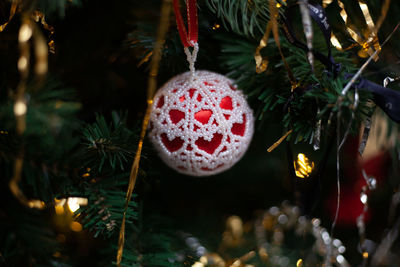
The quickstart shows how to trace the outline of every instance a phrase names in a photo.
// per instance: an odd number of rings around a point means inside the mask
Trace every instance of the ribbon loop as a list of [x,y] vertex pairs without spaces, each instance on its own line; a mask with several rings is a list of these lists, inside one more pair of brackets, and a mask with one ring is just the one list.
[[188,25],[188,31],[185,26],[183,18],[180,12],[179,0],[173,0],[174,11],[176,19],[177,26],[181,41],[184,47],[194,47],[198,40],[198,24],[197,7],[196,0],[186,0],[187,17]]

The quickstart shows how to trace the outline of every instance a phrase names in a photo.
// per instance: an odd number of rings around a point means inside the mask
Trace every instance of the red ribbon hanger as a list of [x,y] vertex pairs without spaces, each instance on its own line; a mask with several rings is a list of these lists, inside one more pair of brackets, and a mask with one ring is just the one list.
[[179,0],[173,0],[174,11],[176,19],[177,26],[181,41],[184,47],[193,47],[197,43],[198,37],[198,22],[197,9],[196,0],[186,0],[187,17],[188,25],[188,34],[184,23],[183,18],[180,12]]

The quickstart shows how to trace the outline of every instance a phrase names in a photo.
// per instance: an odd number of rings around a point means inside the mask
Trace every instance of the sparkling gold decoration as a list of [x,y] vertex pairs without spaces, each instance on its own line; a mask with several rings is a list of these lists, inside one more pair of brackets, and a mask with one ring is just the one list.
[[20,116],[25,115],[27,110],[27,106],[25,102],[22,100],[18,100],[14,105],[14,112],[15,116]]
[[[261,50],[267,46],[270,33],[272,31],[274,39],[283,62],[293,89],[298,87],[298,84],[283,54],[280,43],[279,36],[278,23],[277,19],[279,15],[278,8],[282,5],[276,5],[274,0],[269,0],[270,20],[268,21],[264,35],[260,41],[259,45],[256,49],[254,57],[256,64],[256,73],[262,73],[267,69],[268,65],[268,59],[261,56]],[[286,0],[282,2],[286,4]]]
[[292,129],[287,132],[277,141],[266,150],[269,152],[271,152],[284,141],[293,130]]
[[75,232],[79,232],[82,231],[82,226],[79,222],[73,221],[72,221],[70,225],[70,229]]
[[333,46],[339,50],[342,51],[343,49],[339,41],[336,36],[332,33],[331,32],[331,36],[330,41]]
[[214,30],[216,30],[220,28],[220,24],[216,23],[215,23],[212,28]]
[[131,169],[124,210],[118,241],[118,247],[116,261],[116,265],[120,267],[122,258],[125,240],[125,232],[126,214],[132,195],[134,189],[139,168],[139,165],[144,138],[147,130],[154,96],[157,86],[157,81],[156,79],[162,54],[162,49],[165,42],[165,37],[169,27],[171,4],[171,0],[163,0],[161,8],[161,13],[156,42],[154,46],[152,59],[150,65],[150,70],[148,78],[147,95],[147,103],[148,103],[145,115],[143,120],[139,143]]
[[267,44],[272,27],[272,23],[271,20],[270,20],[267,25],[264,35],[260,41],[259,45],[256,49],[254,57],[256,64],[256,71],[257,73],[261,73],[265,71],[267,69],[268,65],[268,60],[267,58],[263,58],[261,54],[261,50],[267,46]]
[[42,12],[38,11],[34,11],[32,14],[32,17],[35,22],[40,22],[43,26],[49,33],[49,40],[48,45],[50,53],[55,53],[55,43],[52,37],[55,31],[54,32],[54,27],[46,23],[45,16]]
[[[378,38],[378,32],[386,16],[389,9],[390,4],[391,0],[385,0],[382,6],[381,14],[375,25],[370,13],[367,3],[363,0],[357,0],[365,21],[367,28],[362,35],[356,30],[351,27],[348,23],[348,15],[345,9],[345,6],[341,0],[338,0],[337,2],[340,8],[340,15],[344,22],[346,26],[346,30],[352,38],[361,47],[357,54],[361,57],[365,58],[372,55],[376,51],[380,52],[381,48]],[[342,46],[339,42],[335,35],[332,32],[331,39],[331,44],[339,50],[343,50]],[[331,4],[333,0],[323,0],[323,6],[324,8]],[[354,47],[356,45],[352,45],[344,50],[347,50]],[[374,58],[375,62],[379,57],[375,54]]]
[[296,264],[296,267],[303,267],[303,260],[301,259],[299,259]]
[[[32,35],[32,27],[29,19],[23,18],[18,37],[19,43],[20,57],[19,62],[25,61],[25,64],[20,62],[18,69],[20,73],[20,80],[16,92],[14,107],[14,112],[16,120],[16,128],[17,134],[21,136],[24,133],[26,125],[25,117],[27,109],[25,97],[25,92],[26,82],[28,78],[29,71],[28,70],[30,54],[30,47],[28,43],[29,40]],[[23,163],[24,153],[23,148],[21,147],[14,162],[14,168],[13,175],[9,183],[10,190],[17,199],[24,205],[28,207],[42,209],[43,207],[40,200],[28,200],[19,187],[19,182],[21,179]]]
[[268,65],[268,60],[267,58],[263,58],[261,54],[261,50],[267,46],[269,37],[272,30],[276,41],[278,37],[278,41],[276,42],[279,49],[280,51],[280,46],[278,34],[278,26],[277,19],[278,13],[277,9],[281,7],[283,5],[279,3],[275,4],[274,6],[275,1],[273,0],[269,0],[269,5],[271,14],[270,15],[270,19],[267,24],[265,32],[255,52],[254,57],[256,64],[256,71],[257,73],[261,73],[265,71],[267,69]]
[[18,2],[20,1],[14,0],[16,1],[12,1],[10,10],[9,17],[8,21],[1,25],[0,26],[0,32],[4,31],[4,30],[14,16],[17,10]]
[[[209,252],[200,242],[197,238],[185,233],[180,233],[191,250],[190,255],[196,254],[200,259],[191,266],[193,267],[234,267],[238,266],[242,267],[261,266],[294,266],[298,267],[309,266],[332,266],[349,267],[348,263],[342,254],[346,251],[340,240],[332,238],[326,229],[321,226],[321,220],[316,218],[310,220],[304,216],[300,216],[300,208],[291,205],[286,201],[278,207],[274,206],[264,211],[259,212],[255,220],[248,224],[253,226],[242,234],[241,230],[242,220],[237,216],[231,216],[227,218],[226,226],[221,243],[217,252]],[[307,253],[305,248],[301,248],[303,257],[296,260],[287,256],[288,252],[285,248],[285,240],[287,232],[292,238],[307,239],[310,237],[315,240]],[[238,233],[244,241],[235,244],[231,247],[227,247],[224,237],[227,232],[234,233],[238,225]],[[240,249],[247,247],[252,247],[254,245],[247,243],[255,238],[257,249],[249,251],[242,256],[231,258],[230,251],[234,253]],[[254,234],[254,237],[248,236]]]
[[140,67],[143,63],[148,62],[152,55],[153,55],[153,51],[150,52],[144,57],[142,59],[137,65],[137,67]]
[[85,198],[74,197],[70,197],[69,199],[68,197],[67,204],[68,206],[70,211],[73,213],[77,211],[80,207],[80,205],[86,205],[88,204],[88,200]]
[[330,4],[331,4],[333,0],[323,0],[322,3],[323,8],[325,8]]
[[224,246],[229,247],[233,247],[238,245],[243,242],[243,223],[240,217],[236,216],[231,216],[227,219],[226,224],[226,230],[223,234],[223,242]]
[[64,207],[60,205],[56,205],[55,207],[55,211],[57,215],[62,215],[64,212]]
[[297,159],[298,160],[294,161],[294,165],[296,176],[300,178],[304,178],[309,177],[309,176],[312,172],[314,167],[314,162],[310,161],[303,153],[300,153],[297,155]]
[[88,200],[87,198],[77,197],[69,197],[67,198],[59,199],[55,199],[54,201],[55,205],[54,206],[56,214],[63,214],[64,212],[64,206],[66,205],[71,213],[73,213],[77,211],[80,207],[80,206],[84,206],[88,205]]
[[86,178],[90,177],[90,174],[91,168],[86,168],[86,172],[82,174],[82,178]]

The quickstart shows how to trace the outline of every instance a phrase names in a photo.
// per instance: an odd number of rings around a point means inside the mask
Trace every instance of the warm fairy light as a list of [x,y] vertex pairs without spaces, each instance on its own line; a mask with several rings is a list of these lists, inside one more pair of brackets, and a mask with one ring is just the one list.
[[57,215],[60,215],[64,213],[64,207],[62,206],[55,206],[55,211]]
[[296,264],[296,267],[302,267],[303,265],[303,260],[301,259],[299,259]]
[[276,6],[278,8],[280,8],[282,5],[279,3],[277,3]]
[[43,201],[37,200],[31,200],[28,202],[28,206],[31,208],[42,209],[45,207],[45,203]]
[[294,162],[294,165],[296,176],[300,178],[304,178],[308,177],[311,173],[314,167],[314,162],[310,161],[303,153],[299,153],[297,156],[297,161]]
[[332,32],[330,40],[332,45],[339,50],[342,50],[342,47],[340,43],[334,34]]
[[199,260],[201,264],[202,263],[203,265],[207,265],[208,264],[208,260],[206,256],[201,256]]
[[23,24],[20,29],[19,34],[19,41],[22,42],[26,42],[31,38],[32,34],[32,29],[30,25],[28,24]]
[[81,205],[86,205],[88,204],[88,200],[87,198],[75,197],[69,197],[71,198],[55,199],[55,212],[60,215],[64,213],[64,207],[66,203],[67,205],[69,210],[73,213],[79,209]]
[[40,61],[42,62],[38,62],[35,66],[35,70],[38,75],[41,75],[46,73],[48,69],[48,66],[47,61]]
[[48,67],[48,47],[44,39],[39,37],[37,43],[36,41],[35,51],[36,59],[35,70],[36,74],[41,75],[45,75],[43,74],[47,73]]
[[215,23],[212,28],[214,30],[221,28],[219,27],[221,26],[217,23]]
[[68,198],[67,203],[68,207],[72,213],[73,213],[79,209],[80,207],[80,205],[87,205],[88,201],[86,198],[72,197],[70,198]]
[[27,68],[28,64],[28,61],[26,57],[25,56],[21,56],[18,61],[17,66],[19,71],[23,71]]
[[269,257],[267,250],[265,247],[261,247],[258,252],[259,255],[263,261],[267,261]]
[[363,252],[362,256],[364,257],[362,258],[368,258],[369,256],[368,252]]
[[15,104],[14,105],[14,114],[17,116],[21,116],[25,114],[27,110],[27,106],[25,102],[21,100],[17,100]]
[[79,222],[73,221],[72,223],[71,221],[70,228],[71,230],[75,232],[79,232],[82,231],[82,226]]

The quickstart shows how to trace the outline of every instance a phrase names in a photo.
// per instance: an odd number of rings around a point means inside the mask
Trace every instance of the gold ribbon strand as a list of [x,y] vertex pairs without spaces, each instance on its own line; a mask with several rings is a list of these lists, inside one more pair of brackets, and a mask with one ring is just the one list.
[[[365,58],[372,55],[376,51],[380,52],[381,48],[378,37],[378,32],[381,26],[387,15],[391,0],[385,0],[382,6],[381,14],[375,25],[370,13],[367,3],[363,0],[357,0],[367,26],[367,30],[365,31],[364,36],[362,36],[348,24],[348,15],[345,9],[345,6],[341,0],[336,0],[340,8],[340,15],[344,22],[346,27],[346,31],[348,32],[351,37],[357,44],[352,45],[345,49],[342,48],[342,46],[334,34],[332,32],[331,39],[331,44],[339,50],[347,50],[352,48],[357,45],[362,48],[358,51],[358,57]],[[323,6],[324,8],[331,4],[333,0],[323,0]],[[379,56],[375,55],[374,60],[377,61]]]
[[4,30],[14,16],[17,10],[18,2],[20,1],[12,1],[10,9],[9,17],[8,21],[1,25],[0,26],[0,32],[4,31]]
[[162,55],[162,51],[165,41],[165,37],[169,27],[171,7],[171,0],[163,0],[161,9],[161,13],[156,42],[153,51],[153,55],[150,64],[150,70],[148,78],[147,95],[147,109],[143,120],[139,142],[135,157],[132,166],[129,179],[128,190],[127,190],[123,216],[119,235],[116,265],[120,267],[122,259],[125,240],[125,233],[126,215],[129,203],[131,199],[137,178],[143,143],[147,128],[150,116],[150,112],[153,104],[153,99],[157,86],[157,78],[160,60]]
[[[30,66],[30,53],[31,49],[30,40],[33,39],[34,45],[34,50],[36,62],[34,66],[36,77],[41,78],[47,73],[47,58],[48,52],[46,44],[43,37],[40,32],[32,22],[28,15],[24,14],[22,17],[22,23],[19,30],[18,38],[20,54],[17,65],[20,76],[20,80],[16,90],[14,109],[13,109],[16,121],[16,129],[17,135],[22,136],[26,128],[26,124],[27,102],[25,97],[26,85],[28,79]],[[43,201],[34,199],[29,200],[24,194],[18,185],[21,179],[24,159],[24,148],[21,146],[18,150],[14,164],[13,175],[9,183],[10,192],[18,199],[21,204],[31,208],[43,209],[45,205]],[[38,79],[39,83],[42,79]]]
[[52,37],[55,31],[53,26],[50,25],[46,22],[44,13],[42,12],[37,10],[32,13],[32,18],[35,22],[39,22],[42,24],[44,29],[46,29],[49,33],[48,37],[49,41],[48,40],[49,51],[50,53],[55,54],[55,43]]
[[262,57],[260,53],[262,49],[266,47],[268,43],[269,36],[272,30],[274,39],[283,62],[289,78],[291,85],[291,92],[300,85],[295,78],[283,54],[279,38],[279,34],[278,23],[277,18],[279,15],[278,9],[282,6],[280,3],[276,3],[275,0],[269,0],[270,21],[268,21],[264,35],[260,41],[259,45],[256,49],[254,57],[256,64],[256,72],[260,73],[264,72],[267,68],[268,64],[268,59]]

